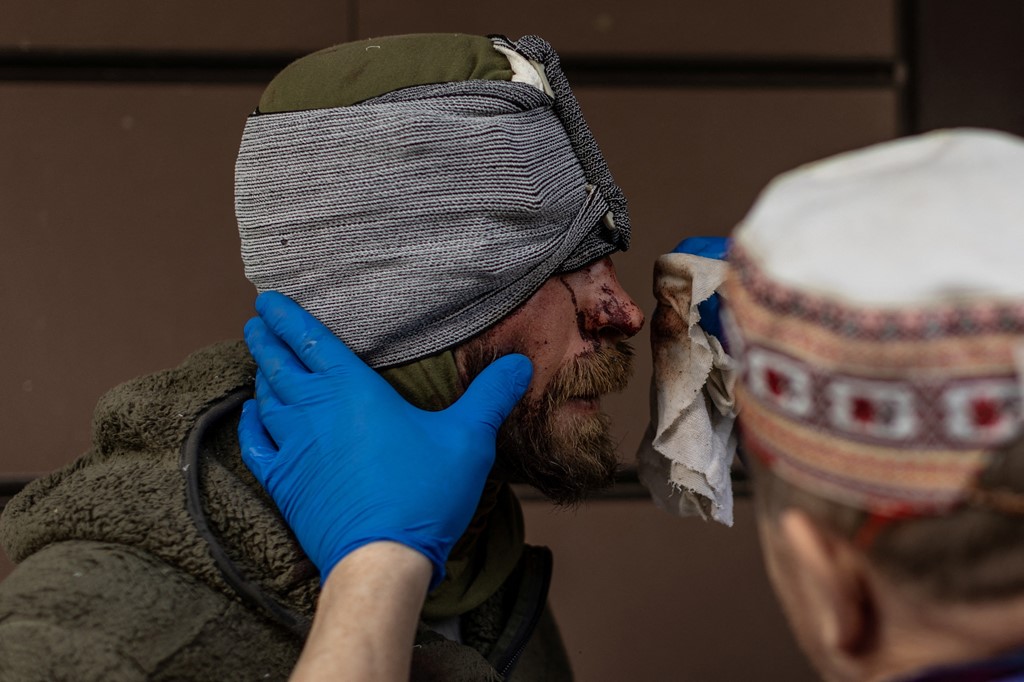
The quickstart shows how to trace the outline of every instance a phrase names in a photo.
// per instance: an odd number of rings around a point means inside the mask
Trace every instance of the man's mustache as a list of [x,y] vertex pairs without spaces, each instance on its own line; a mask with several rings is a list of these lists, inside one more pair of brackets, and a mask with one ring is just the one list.
[[552,378],[545,392],[545,397],[549,404],[557,405],[573,399],[595,399],[605,394],[621,391],[625,388],[632,373],[634,350],[628,342],[619,342],[613,345],[601,346],[594,350],[578,356],[561,367]]

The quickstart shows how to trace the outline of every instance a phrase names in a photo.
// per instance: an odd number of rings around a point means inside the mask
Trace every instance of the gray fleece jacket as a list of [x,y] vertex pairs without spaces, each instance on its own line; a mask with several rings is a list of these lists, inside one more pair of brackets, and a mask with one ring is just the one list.
[[[100,400],[95,414],[93,449],[66,468],[32,483],[9,503],[0,519],[0,541],[18,567],[0,586],[0,681],[119,680],[284,680],[295,664],[316,605],[320,578],[267,496],[241,462],[235,431],[241,404],[250,392],[255,369],[243,343],[229,342],[196,352],[181,367],[137,379],[115,388]],[[544,604],[551,558],[543,548],[527,548],[518,568],[492,597],[462,618],[466,647],[421,627],[414,652],[413,679],[462,680],[501,680],[499,669],[514,670],[513,680],[563,680],[572,678],[557,629]]]

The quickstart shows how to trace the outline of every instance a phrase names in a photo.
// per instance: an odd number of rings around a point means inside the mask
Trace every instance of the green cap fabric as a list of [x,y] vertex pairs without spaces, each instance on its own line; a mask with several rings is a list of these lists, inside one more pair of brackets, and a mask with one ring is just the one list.
[[349,106],[405,87],[470,80],[511,80],[513,73],[507,58],[495,49],[492,41],[488,37],[459,34],[410,34],[357,41],[327,48],[296,60],[278,74],[268,86],[260,101],[258,111],[262,113],[275,113]]

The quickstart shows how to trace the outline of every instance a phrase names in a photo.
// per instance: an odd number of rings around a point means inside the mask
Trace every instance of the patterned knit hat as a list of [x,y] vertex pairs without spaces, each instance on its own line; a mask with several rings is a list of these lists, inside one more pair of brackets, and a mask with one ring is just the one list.
[[628,248],[630,232],[625,198],[611,177],[551,46],[533,35],[512,43],[505,38],[445,34],[383,37],[335,46],[300,59],[276,77],[247,121],[236,165],[235,204],[246,275],[259,291],[276,290],[291,296],[376,368],[400,365],[449,349],[496,323],[529,298],[554,273],[574,270],[611,253]]
[[1024,141],[1003,133],[954,129],[890,142],[809,165],[779,177],[768,186],[736,233],[730,257],[734,273],[726,288],[730,342],[744,363],[737,395],[746,447],[791,483],[830,499],[885,516],[940,513],[963,501],[994,451],[1021,435],[1024,346]]

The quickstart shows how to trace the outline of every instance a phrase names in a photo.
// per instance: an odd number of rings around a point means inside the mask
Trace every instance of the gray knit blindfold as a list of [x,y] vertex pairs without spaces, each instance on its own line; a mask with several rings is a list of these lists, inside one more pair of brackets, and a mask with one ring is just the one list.
[[247,121],[236,166],[236,210],[246,275],[259,291],[275,290],[291,296],[375,368],[397,365],[434,354],[466,340],[502,319],[526,300],[553,274],[574,270],[615,251],[628,249],[630,231],[625,199],[613,180],[549,44],[529,35],[514,44],[496,37],[494,41],[542,64],[555,99],[525,83],[477,80],[406,88],[348,107],[251,116]]

